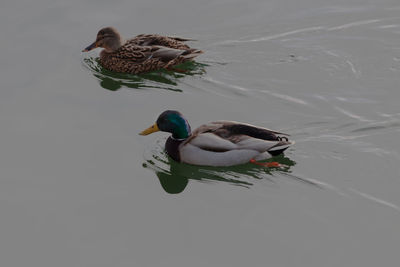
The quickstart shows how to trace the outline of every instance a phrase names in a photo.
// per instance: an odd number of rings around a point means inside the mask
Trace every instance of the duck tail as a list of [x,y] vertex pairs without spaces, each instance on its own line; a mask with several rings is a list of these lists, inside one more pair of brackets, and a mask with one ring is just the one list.
[[274,146],[272,148],[268,149],[268,153],[272,155],[272,156],[276,156],[282,153],[288,148],[296,142],[292,141],[289,141],[290,140],[286,141],[281,141]]
[[168,37],[177,41],[183,42],[190,41],[196,41],[198,40],[186,38],[175,36],[168,36]]
[[205,52],[201,51],[203,50],[195,49],[186,49],[188,50],[184,50],[186,51],[180,55],[186,59],[192,59]]

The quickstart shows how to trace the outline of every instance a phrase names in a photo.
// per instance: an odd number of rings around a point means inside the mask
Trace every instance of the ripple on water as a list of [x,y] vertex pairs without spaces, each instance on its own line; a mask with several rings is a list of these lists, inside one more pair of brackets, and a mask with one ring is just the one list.
[[400,128],[400,123],[399,121],[395,122],[391,121],[385,121],[377,123],[375,122],[359,128],[352,130],[352,132],[362,132],[379,131],[383,130],[397,128],[395,129]]
[[108,90],[116,91],[124,87],[136,89],[142,89],[151,88],[168,90],[178,92],[183,92],[179,87],[178,80],[188,76],[201,75],[205,73],[205,68],[206,64],[200,63],[194,61],[185,63],[178,66],[178,67],[186,72],[182,73],[164,70],[155,71],[143,74],[135,75],[136,74],[119,73],[110,71],[102,67],[99,63],[99,57],[84,57],[82,61],[83,66],[91,71],[93,75],[99,82],[102,87]]

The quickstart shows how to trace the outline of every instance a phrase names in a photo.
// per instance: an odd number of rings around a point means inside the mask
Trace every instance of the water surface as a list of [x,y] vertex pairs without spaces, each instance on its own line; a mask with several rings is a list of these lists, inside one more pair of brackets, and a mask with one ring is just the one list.
[[[25,1],[5,1],[0,10],[1,53],[0,136],[0,257],[3,266],[247,266],[397,266],[399,261],[400,226],[400,146],[398,139],[400,127],[399,92],[400,76],[400,4],[395,1],[318,1],[314,0],[280,1],[155,1]],[[182,111],[194,129],[205,122],[222,119],[247,122],[290,133],[296,144],[277,160],[288,168],[267,170],[251,164],[229,168],[210,168],[182,165],[169,161],[162,150],[163,133],[140,137],[137,133],[152,124],[160,113],[168,108]],[[82,55],[81,50],[93,41],[98,29],[112,25],[127,37],[142,33],[156,33],[189,37],[198,40],[190,45],[207,51],[189,66],[190,73],[157,72],[139,76],[110,73],[100,68],[96,61],[98,51]]]

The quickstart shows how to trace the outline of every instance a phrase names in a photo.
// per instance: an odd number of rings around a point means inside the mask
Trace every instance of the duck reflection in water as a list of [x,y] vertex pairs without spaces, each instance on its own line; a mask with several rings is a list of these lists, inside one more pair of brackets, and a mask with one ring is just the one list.
[[124,87],[136,89],[142,89],[151,88],[160,89],[178,92],[182,92],[178,85],[178,80],[188,76],[201,75],[205,73],[205,64],[192,61],[178,65],[179,69],[186,71],[183,73],[165,70],[154,71],[142,74],[134,74],[113,72],[102,67],[99,62],[99,58],[88,57],[83,59],[83,65],[91,71],[93,75],[99,82],[102,88],[112,91],[116,91]]
[[246,164],[228,167],[218,167],[198,166],[181,163],[175,161],[166,155],[160,156],[153,155],[153,159],[147,160],[142,166],[153,170],[157,176],[163,189],[170,194],[178,194],[184,191],[190,180],[194,180],[207,183],[216,183],[221,182],[243,187],[250,188],[253,184],[254,179],[258,180],[267,179],[273,182],[273,181],[270,177],[275,172],[291,173],[290,168],[297,163],[282,155],[277,156],[269,159],[280,163],[282,167],[276,168],[267,168],[256,165],[250,163]]

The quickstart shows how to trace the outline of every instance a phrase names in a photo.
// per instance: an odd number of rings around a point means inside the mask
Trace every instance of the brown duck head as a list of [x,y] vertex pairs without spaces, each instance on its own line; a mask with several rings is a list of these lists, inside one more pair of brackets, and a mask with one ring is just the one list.
[[87,52],[98,47],[100,47],[104,48],[106,52],[113,52],[119,48],[122,44],[122,39],[119,33],[115,28],[111,27],[107,27],[102,29],[98,32],[96,39],[97,40],[83,50],[81,51],[83,52]]

